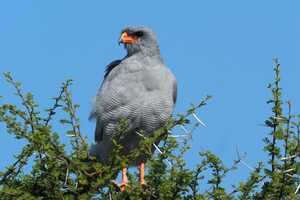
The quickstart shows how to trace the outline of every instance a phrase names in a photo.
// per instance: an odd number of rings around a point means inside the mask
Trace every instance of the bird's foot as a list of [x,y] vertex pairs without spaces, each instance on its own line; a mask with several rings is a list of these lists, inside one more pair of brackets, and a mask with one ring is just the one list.
[[128,184],[126,183],[122,183],[119,185],[121,192],[124,192]]
[[128,188],[128,184],[125,182],[121,182],[120,184],[116,183],[118,182],[114,180],[112,181],[111,182],[115,188],[117,192],[118,191],[124,192],[126,189],[127,186]]
[[141,186],[143,187],[146,186],[146,183],[143,177],[142,180],[139,181]]
[[144,182],[146,181],[140,183],[141,188],[145,189],[147,186],[148,185]]

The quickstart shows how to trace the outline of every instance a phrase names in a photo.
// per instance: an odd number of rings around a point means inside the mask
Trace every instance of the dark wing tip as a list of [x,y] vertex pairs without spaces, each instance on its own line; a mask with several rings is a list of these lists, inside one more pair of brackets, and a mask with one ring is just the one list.
[[113,69],[123,61],[121,60],[115,60],[113,61],[109,64],[107,65],[105,71],[104,78],[106,78]]
[[99,142],[103,140],[103,126],[102,126],[100,121],[98,120],[97,120],[95,132],[95,138],[94,138],[96,142]]
[[172,95],[173,98],[173,102],[175,105],[177,98],[177,82],[178,81],[174,80],[173,85],[173,94],[172,92],[173,96]]

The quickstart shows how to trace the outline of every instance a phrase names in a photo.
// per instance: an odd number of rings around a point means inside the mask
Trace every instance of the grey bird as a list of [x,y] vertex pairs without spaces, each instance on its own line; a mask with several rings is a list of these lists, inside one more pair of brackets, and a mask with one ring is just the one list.
[[[123,154],[126,155],[136,148],[142,138],[136,132],[141,132],[147,137],[166,124],[172,113],[176,102],[177,90],[177,85],[176,80],[170,69],[166,67],[161,56],[155,33],[150,29],[146,27],[127,27],[121,31],[119,43],[123,43],[128,54],[122,59],[111,62],[106,68],[103,81],[97,94],[90,117],[96,119],[95,140],[96,144],[91,146],[90,154],[97,157],[102,163],[107,163],[110,155],[113,149],[112,140],[113,135],[117,133],[117,127],[122,119],[128,120],[128,132],[125,137],[120,142],[123,146]],[[144,185],[144,164],[145,160],[143,158],[134,162],[139,163],[140,175],[140,182]],[[121,190],[124,190],[127,182],[126,172],[126,168],[122,168],[122,179]]]

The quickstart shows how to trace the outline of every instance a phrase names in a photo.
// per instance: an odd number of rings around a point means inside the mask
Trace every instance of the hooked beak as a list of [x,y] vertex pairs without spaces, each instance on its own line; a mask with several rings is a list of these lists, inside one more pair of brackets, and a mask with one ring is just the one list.
[[120,46],[121,43],[126,44],[132,44],[136,43],[138,39],[137,36],[133,36],[128,34],[127,32],[123,32],[121,35],[121,36],[118,43],[119,43]]

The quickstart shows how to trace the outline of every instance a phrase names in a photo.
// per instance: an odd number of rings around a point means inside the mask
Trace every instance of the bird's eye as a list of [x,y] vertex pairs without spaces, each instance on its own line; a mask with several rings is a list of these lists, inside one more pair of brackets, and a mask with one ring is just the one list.
[[144,33],[142,31],[138,31],[134,33],[136,34],[135,35],[138,37],[142,37]]

